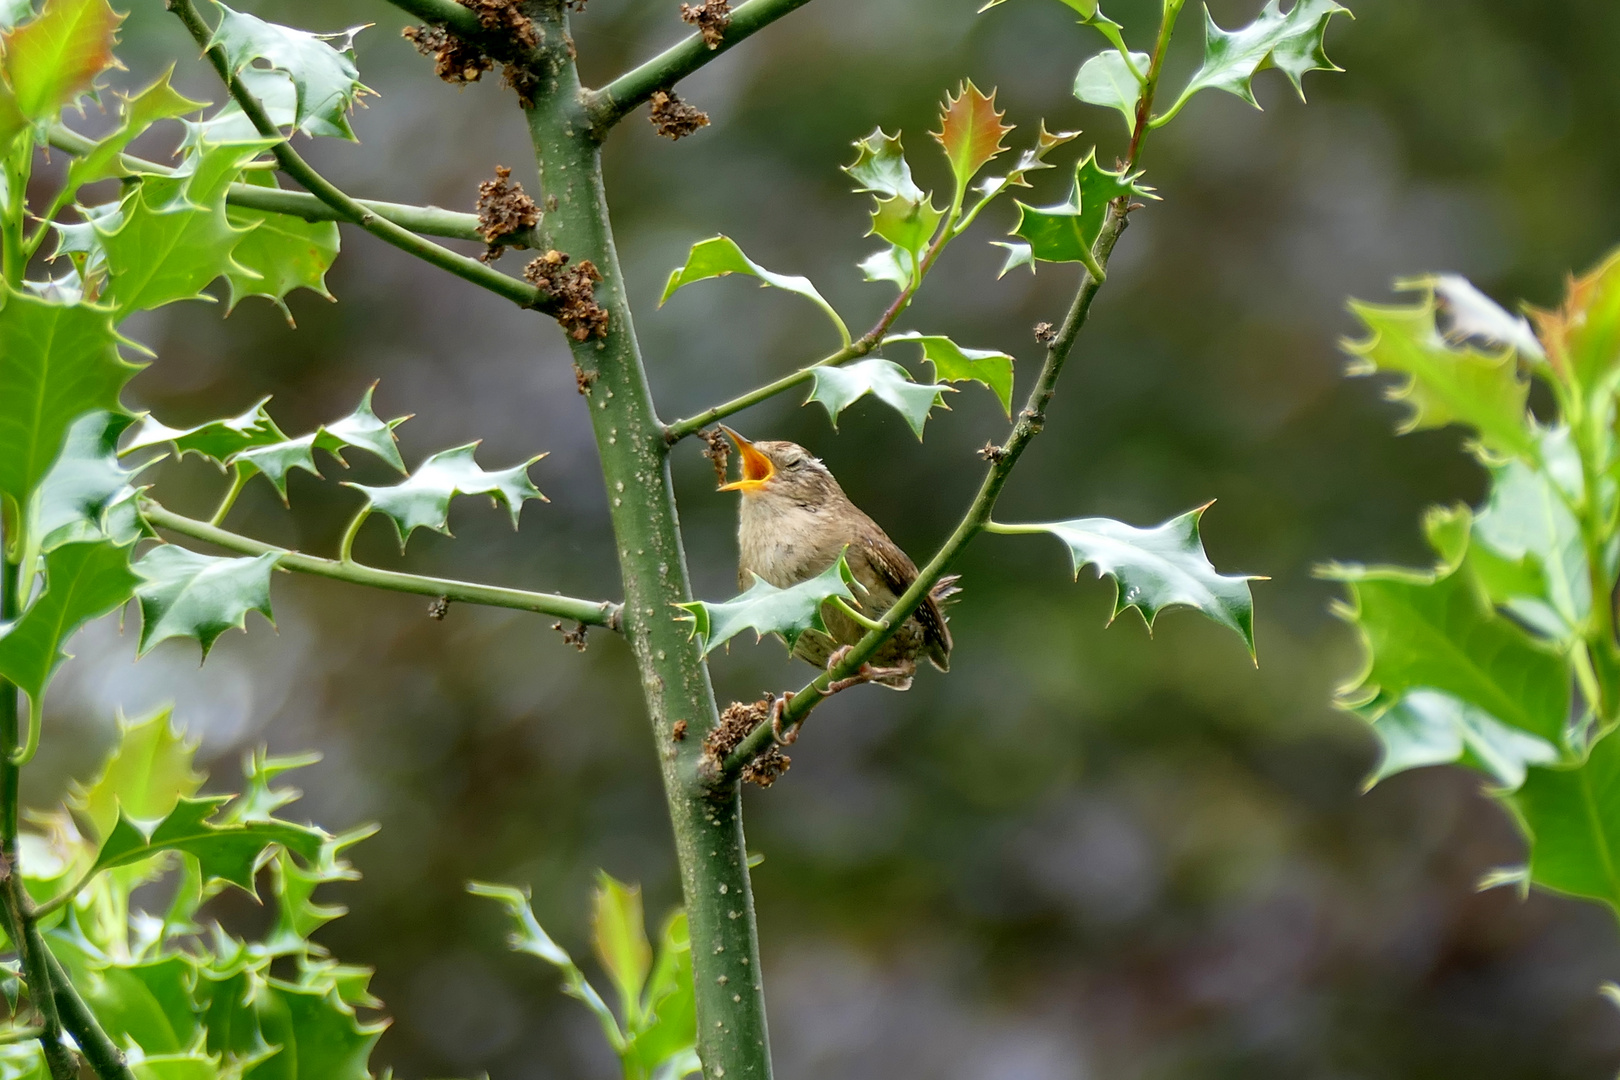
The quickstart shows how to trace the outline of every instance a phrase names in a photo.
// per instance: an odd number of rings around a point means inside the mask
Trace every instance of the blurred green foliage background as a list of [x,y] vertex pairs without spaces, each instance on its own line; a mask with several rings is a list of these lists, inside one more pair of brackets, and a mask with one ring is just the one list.
[[[1205,541],[1221,569],[1272,575],[1257,587],[1259,669],[1232,635],[1185,612],[1166,615],[1152,640],[1133,615],[1105,630],[1110,586],[1069,580],[1061,546],[1034,538],[984,537],[966,558],[952,674],[926,673],[908,695],[863,687],[819,710],[778,787],[746,796],[779,1077],[1002,1079],[1602,1078],[1620,1065],[1620,1018],[1596,988],[1620,973],[1615,921],[1596,906],[1473,889],[1482,873],[1520,857],[1514,829],[1462,773],[1430,769],[1360,792],[1374,754],[1371,738],[1328,703],[1360,654],[1310,567],[1325,559],[1425,562],[1416,516],[1429,502],[1477,499],[1483,480],[1450,431],[1399,438],[1376,385],[1341,378],[1345,296],[1382,298],[1395,275],[1455,269],[1505,301],[1555,302],[1566,271],[1591,265],[1620,235],[1620,7],[1591,0],[1360,0],[1328,37],[1345,75],[1310,75],[1306,108],[1275,74],[1259,79],[1263,112],[1208,94],[1152,139],[1144,163],[1165,201],[1135,215],[1050,417],[1003,503],[1008,519],[1106,515],[1148,525],[1212,498]],[[372,964],[395,1023],[379,1053],[402,1076],[597,1077],[614,1067],[591,1022],[541,965],[504,953],[499,913],[461,891],[467,877],[534,885],[536,911],[564,945],[584,956],[588,889],[596,867],[644,884],[654,918],[679,901],[662,797],[628,650],[605,634],[577,655],[543,619],[458,607],[436,623],[419,600],[287,577],[276,582],[277,624],[224,638],[200,671],[194,644],[169,643],[135,666],[133,637],[109,620],[86,631],[53,698],[32,801],[50,803],[110,740],[114,713],[172,699],[227,790],[244,748],[323,749],[303,808],[331,829],[376,819],[384,829],[354,853],[365,879],[333,896],[353,909],[324,936],[342,959]],[[701,285],[654,309],[664,277],[693,241],[724,230],[770,269],[807,274],[860,326],[882,309],[889,291],[859,280],[866,207],[836,168],[872,127],[901,128],[924,187],[948,182],[926,132],[942,93],[969,75],[1021,126],[1084,127],[1106,161],[1123,148],[1118,117],[1069,97],[1074,70],[1103,43],[1058,4],[1024,0],[976,17],[974,0],[819,0],[713,64],[681,89],[714,123],[675,145],[632,116],[605,152],[618,236],[660,411],[672,419],[817,357],[834,343],[809,307],[736,280]],[[265,393],[289,433],[344,414],[373,379],[383,415],[418,414],[400,433],[407,460],[478,437],[490,468],[548,449],[533,475],[552,502],[526,509],[520,534],[472,499],[456,511],[456,539],[418,535],[408,566],[589,596],[617,594],[600,474],[565,349],[555,327],[351,231],[330,283],[340,303],[295,295],[296,331],[267,305],[170,307],[129,330],[158,353],[131,402],[176,426],[243,409]],[[522,117],[494,79],[457,93],[400,39],[401,15],[380,0],[259,0],[249,11],[315,30],[376,21],[358,40],[362,77],[381,94],[355,120],[361,146],[322,142],[309,155],[353,194],[467,209],[497,163],[536,188]],[[804,442],[914,557],[947,533],[979,479],[975,449],[1004,429],[992,396],[969,386],[918,443],[895,414],[866,401],[831,431],[823,412],[781,399],[736,418],[744,434]],[[902,325],[1016,353],[1025,386],[1038,356],[1031,325],[1060,316],[1074,282],[1066,267],[995,280],[1010,204],[951,251]],[[676,0],[592,0],[574,29],[587,79],[597,83],[681,35]],[[734,506],[692,444],[673,458],[698,593],[724,599],[734,590]],[[356,501],[329,479],[293,476],[290,514],[259,484],[231,518],[242,532],[328,554]],[[126,28],[122,86],[144,85],[178,55],[182,90],[217,102],[222,93],[156,0],[138,0]],[[713,664],[724,701],[803,681],[778,644],[739,641]],[[160,474],[175,509],[202,511],[224,481],[188,462]],[[1188,7],[1168,83],[1196,65],[1200,12]],[[1143,44],[1158,5],[1117,0],[1108,9]],[[356,552],[386,566],[399,560],[384,526],[368,527]],[[1212,15],[1227,27],[1254,17],[1256,0],[1217,0]],[[1056,202],[1068,187],[1064,168],[1041,174],[1033,202]],[[236,899],[230,919],[261,917]]]

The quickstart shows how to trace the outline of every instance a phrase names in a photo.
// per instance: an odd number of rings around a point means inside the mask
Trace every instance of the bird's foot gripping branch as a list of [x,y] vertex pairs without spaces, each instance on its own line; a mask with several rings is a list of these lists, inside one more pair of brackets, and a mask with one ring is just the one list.
[[[663,298],[696,281],[739,272],[806,298],[829,317],[829,349],[755,391],[666,425],[653,408],[614,244],[598,150],[619,120],[649,101],[667,111],[679,81],[807,1],[689,4],[692,35],[597,90],[580,85],[566,0],[394,0],[424,26],[411,33],[444,78],[463,83],[500,64],[531,132],[542,189],[532,199],[494,165],[472,214],[350,196],[315,171],[293,147],[303,137],[352,138],[350,111],[363,94],[351,30],[312,34],[207,0],[167,0],[170,54],[188,64],[201,53],[219,80],[217,107],[179,95],[161,66],[103,100],[112,115],[99,138],[64,123],[64,111],[115,78],[120,16],[103,0],[0,4],[0,570],[0,924],[8,950],[9,1026],[0,1032],[0,1071],[20,1077],[170,1078],[365,1077],[381,1025],[362,970],[337,963],[311,937],[334,911],[311,900],[315,888],[354,876],[341,856],[362,832],[334,836],[277,815],[290,798],[275,777],[307,759],[250,758],[241,796],[200,796],[190,748],[164,715],[123,726],[103,774],[22,846],[18,777],[52,727],[45,693],[77,628],[136,603],[141,655],[167,639],[195,639],[203,652],[256,611],[269,618],[277,570],[429,598],[434,619],[454,604],[487,604],[622,632],[637,663],[663,771],[686,904],[651,948],[634,892],[604,878],[596,906],[596,945],[617,997],[609,1006],[510,888],[475,887],[506,905],[520,928],[513,944],[562,970],[567,991],[593,1010],[627,1077],[765,1078],[771,1067],[738,778],[769,784],[788,766],[779,749],[827,694],[868,682],[904,689],[921,659],[949,666],[949,566],[979,533],[1047,533],[1116,582],[1118,610],[1193,606],[1254,643],[1248,579],[1218,574],[1203,555],[1197,510],[1145,530],[1100,517],[1020,525],[993,519],[997,495],[1037,434],[1129,217],[1150,194],[1137,171],[1145,138],[1205,87],[1252,99],[1252,76],[1274,66],[1293,82],[1328,65],[1321,42],[1338,4],[1301,0],[1285,15],[1274,3],[1238,32],[1207,27],[1204,63],[1168,110],[1154,111],[1162,64],[1183,3],[1165,0],[1157,29],[1120,27],[1091,0],[1063,0],[1105,47],[1080,66],[1075,95],[1125,118],[1131,149],[1115,170],[1081,154],[1056,202],[1010,206],[1006,269],[1074,263],[1080,280],[1066,318],[1036,334],[1045,354],[1015,417],[1015,357],[900,324],[939,258],[1016,188],[1030,188],[1075,135],[1039,129],[1014,153],[994,97],[965,82],[941,109],[944,206],[919,185],[898,137],[874,131],[845,170],[871,204],[876,250],[859,268],[891,296],[859,336],[806,278],[768,272],[723,235],[696,244]],[[324,296],[342,225],[361,229],[439,269],[562,324],[600,452],[622,575],[623,603],[401,572],[357,562],[354,543],[372,517],[387,521],[402,549],[418,528],[444,532],[456,496],[486,495],[514,521],[543,498],[529,473],[540,457],[489,470],[472,443],[427,455],[410,470],[371,397],[303,435],[288,435],[259,400],[231,416],[179,428],[128,410],[124,391],[152,356],[125,329],[136,314],[222,292],[228,309],[256,297],[281,307],[301,288]],[[723,604],[692,600],[666,457],[684,438],[709,430],[709,453],[725,472],[716,422],[800,385],[832,420],[867,394],[895,408],[920,438],[934,405],[966,383],[992,392],[1011,423],[958,527],[919,570],[802,447],[741,439],[745,593]],[[239,496],[262,477],[284,501],[350,456],[375,474],[346,486],[353,511],[335,549],[321,556],[270,545],[226,527]],[[822,670],[803,690],[717,710],[705,657],[743,629],[779,634]],[[211,927],[204,901],[228,886],[268,892],[277,920],[267,936],[241,941]],[[193,455],[221,468],[218,502],[198,517],[168,507],[163,462]],[[830,531],[796,521],[816,555],[786,558],[781,536],[752,511],[787,492],[833,512]],[[155,124],[179,136],[179,165],[166,167],[126,153]],[[177,877],[171,904],[150,916],[130,908],[133,889],[163,872]],[[1593,695],[1612,683],[1613,658],[1584,637]],[[522,279],[493,265],[505,246],[536,251]],[[33,175],[47,147],[67,154],[66,169]],[[902,360],[931,364],[933,382],[918,382]]]

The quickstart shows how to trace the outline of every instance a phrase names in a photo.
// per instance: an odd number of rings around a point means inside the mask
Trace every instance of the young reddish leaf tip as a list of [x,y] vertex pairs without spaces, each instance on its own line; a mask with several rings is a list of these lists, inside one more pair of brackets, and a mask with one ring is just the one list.
[[931,133],[944,149],[958,182],[963,186],[986,164],[1007,149],[1001,140],[1015,127],[1001,123],[1005,112],[995,110],[995,89],[987,95],[981,92],[969,78],[959,85],[955,96],[948,94],[941,107],[940,130]]

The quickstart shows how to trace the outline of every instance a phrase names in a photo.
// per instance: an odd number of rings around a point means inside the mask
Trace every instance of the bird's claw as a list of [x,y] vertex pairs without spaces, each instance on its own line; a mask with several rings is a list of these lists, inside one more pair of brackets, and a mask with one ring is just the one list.
[[789,691],[785,691],[773,700],[770,713],[771,727],[774,741],[779,745],[792,745],[798,738],[798,727],[785,731],[783,727],[783,718],[786,706],[791,702],[796,693]]
[[[827,686],[819,691],[823,696],[830,696],[844,689],[870,681],[872,668],[869,664],[862,664],[854,675],[845,678],[830,681]],[[829,674],[841,667],[853,649],[848,645],[842,645],[829,655],[825,668]]]

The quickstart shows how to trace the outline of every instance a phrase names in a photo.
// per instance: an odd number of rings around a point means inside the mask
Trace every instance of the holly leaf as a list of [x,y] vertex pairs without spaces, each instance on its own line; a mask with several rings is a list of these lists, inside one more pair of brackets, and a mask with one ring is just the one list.
[[92,875],[114,868],[143,862],[165,851],[181,851],[198,859],[204,883],[223,880],[254,895],[254,878],[265,849],[277,844],[313,863],[329,837],[319,829],[279,821],[211,822],[231,796],[180,797],[171,811],[156,823],[142,824],[121,813],[108,838],[103,842],[88,873]]
[[1610,393],[1620,369],[1620,251],[1610,255],[1596,268],[1587,274],[1571,281],[1564,304],[1554,311],[1535,313],[1543,340],[1558,364],[1569,368],[1586,390],[1600,394]]
[[1136,609],[1151,630],[1159,613],[1167,607],[1190,606],[1241,636],[1253,657],[1255,651],[1252,598],[1248,582],[1261,579],[1250,575],[1222,576],[1209,561],[1200,538],[1199,522],[1208,504],[1152,528],[1139,528],[1106,518],[1088,518],[1000,527],[1013,532],[1047,532],[1061,540],[1069,550],[1076,580],[1083,567],[1095,566],[1098,577],[1111,576],[1116,584],[1116,597],[1111,621],[1127,609]]
[[516,530],[523,504],[530,499],[547,501],[528,477],[528,468],[546,455],[540,454],[510,469],[487,472],[477,465],[474,458],[478,442],[430,455],[404,482],[390,486],[374,486],[346,483],[366,496],[370,509],[385,515],[393,522],[403,549],[413,531],[422,526],[449,536],[448,519],[450,502],[456,495],[487,494],[506,506]]
[[89,411],[120,413],[119,391],[140,368],[120,358],[110,313],[98,307],[54,302],[25,294],[0,292],[0,386],[7,388],[0,395],[0,493],[24,506],[56,457],[72,424]]
[[286,1080],[372,1080],[367,1065],[371,1051],[387,1026],[387,1022],[362,1023],[336,987],[304,987],[267,979],[265,993],[256,1011],[261,1033],[267,1044],[281,1047],[279,1054],[250,1075],[274,1076]]
[[28,120],[35,123],[54,119],[62,109],[90,89],[94,78],[116,62],[112,51],[115,33],[124,17],[114,12],[106,0],[46,0],[38,15],[5,35],[4,64],[15,107]]
[[[271,859],[271,889],[277,908],[275,924],[267,934],[262,947],[266,953],[279,956],[296,955],[304,957],[320,948],[309,943],[309,937],[323,926],[348,913],[343,905],[315,903],[312,896],[321,885],[358,879],[360,875],[342,855],[347,849],[378,832],[376,825],[362,825],[324,841],[314,859],[302,864],[283,851]],[[234,806],[226,809],[227,818],[233,814]],[[249,817],[244,820],[266,820]]]
[[1559,746],[1569,717],[1571,673],[1564,658],[1494,612],[1462,573],[1418,573],[1391,568],[1333,566],[1321,568],[1319,575],[1348,584],[1350,599],[1335,611],[1359,631],[1366,654],[1364,670],[1340,692],[1341,701],[1351,706],[1376,701],[1393,703],[1414,689],[1442,690],[1500,722]]
[[942,106],[940,131],[934,133],[949,161],[959,190],[964,190],[981,168],[1007,149],[1001,140],[1015,128],[1001,123],[1005,114],[995,109],[995,91],[986,97],[970,80],[964,80],[954,97],[948,95]]
[[122,812],[137,820],[157,820],[168,816],[180,798],[193,795],[205,778],[192,768],[198,744],[172,729],[172,708],[166,706],[132,722],[119,716],[117,741],[93,782],[73,786],[67,804],[89,823],[95,840],[104,840],[109,837]]
[[157,81],[133,96],[115,92],[119,102],[120,124],[114,131],[98,141],[81,156],[70,159],[66,188],[70,195],[84,185],[101,180],[130,175],[122,160],[124,149],[159,120],[179,117],[206,107],[207,103],[188,99],[172,88],[173,65]]
[[1596,741],[1584,762],[1563,767],[1531,769],[1525,784],[1507,800],[1529,842],[1529,874],[1531,882],[1552,891],[1599,901],[1620,913],[1620,883],[1613,868],[1620,863],[1620,740],[1607,736]]
[[479,882],[468,882],[467,889],[470,894],[497,901],[505,910],[516,928],[508,937],[508,945],[513,950],[535,956],[558,968],[563,977],[563,992],[585,1004],[594,1015],[611,1046],[623,1045],[625,1038],[612,1011],[565,951],[553,941],[534,916],[527,891],[508,886]]
[[1280,11],[1280,0],[1268,0],[1260,16],[1252,24],[1235,31],[1223,31],[1214,21],[1206,6],[1204,60],[1184,91],[1177,106],[1205,88],[1228,92],[1259,108],[1252,89],[1252,78],[1261,70],[1274,67],[1283,72],[1304,100],[1302,77],[1308,71],[1341,71],[1326,56],[1324,38],[1331,17],[1342,12],[1348,15],[1350,10],[1331,0],[1297,0],[1286,15]]
[[639,1027],[642,990],[652,966],[652,948],[646,936],[640,888],[619,882],[604,871],[599,871],[597,885],[593,895],[592,926],[592,944],[599,960],[617,990],[626,1028]]
[[360,83],[354,59],[353,38],[364,26],[357,26],[338,34],[318,35],[266,21],[216,3],[222,15],[210,44],[222,47],[233,75],[238,74],[261,60],[272,70],[282,72],[290,79],[296,94],[292,125],[309,134],[335,132],[350,140],[354,138],[346,116],[366,87]]
[[162,445],[172,446],[178,456],[194,453],[212,460],[222,467],[236,454],[247,448],[285,441],[287,437],[275,424],[265,409],[270,398],[266,397],[236,417],[208,421],[195,427],[184,429],[171,428],[159,422],[150,414],[143,414],[130,439],[120,453],[124,455]]
[[1502,790],[1513,791],[1524,783],[1529,766],[1555,763],[1560,756],[1556,747],[1544,739],[1505,724],[1478,707],[1438,690],[1418,689],[1406,693],[1390,707],[1366,716],[1381,744],[1382,756],[1368,786],[1398,773],[1419,767],[1463,762],[1493,777]]
[[983,384],[995,394],[1009,417],[1013,384],[1013,357],[1000,351],[963,348],[946,336],[926,335],[913,331],[886,337],[882,344],[886,346],[897,343],[914,342],[921,346],[925,360],[933,365],[936,379],[942,382],[977,382]]
[[215,279],[232,274],[246,276],[255,273],[235,259],[233,252],[249,231],[231,224],[225,205],[225,192],[244,166],[263,148],[264,143],[208,146],[197,157],[191,174],[145,178],[122,202],[120,220],[96,222],[96,234],[105,253],[110,280],[103,299],[114,307],[120,320],[138,310],[149,310],[178,300],[209,299],[201,290]]
[[749,259],[734,241],[722,234],[696,244],[691,248],[686,263],[672,271],[659,302],[660,307],[678,290],[684,286],[698,281],[736,274],[750,275],[761,280],[763,286],[772,286],[801,296],[816,304],[833,322],[845,344],[850,340],[848,329],[839,315],[806,277],[775,274]]
[[1472,535],[1479,545],[1512,564],[1530,560],[1536,573],[1525,575],[1490,574],[1488,581],[1492,597],[1529,626],[1554,630],[1551,636],[1568,640],[1584,625],[1591,612],[1591,582],[1580,524],[1546,475],[1514,459],[1492,468],[1492,487],[1486,507],[1473,519]]
[[928,246],[945,212],[934,207],[930,199],[912,200],[899,196],[877,199],[872,214],[871,226],[868,235],[876,235],[917,259]]
[[1035,146],[1023,151],[1008,174],[998,177],[988,177],[979,184],[978,188],[987,202],[1012,186],[1029,187],[1027,173],[1055,167],[1045,159],[1051,151],[1077,138],[1081,132],[1062,131],[1053,133],[1047,131],[1043,120],[1040,125]]
[[[676,910],[665,922],[660,938],[658,953],[644,991],[640,1025],[630,1031],[624,1058],[640,1064],[649,1075],[674,1080],[702,1070],[693,1049],[696,1039],[695,1010],[689,927],[685,912]],[[669,1070],[660,1074],[660,1066]]]
[[874,282],[887,281],[903,291],[911,284],[918,268],[918,258],[915,254],[891,244],[858,263],[865,280]]
[[1114,50],[1107,50],[1092,57],[1080,68],[1073,86],[1073,95],[1082,102],[1115,109],[1124,117],[1128,131],[1134,135],[1137,118],[1138,103],[1142,90],[1142,84],[1136,72],[1148,71],[1151,59],[1147,54],[1131,52],[1131,61],[1137,69],[1134,73],[1121,54]]
[[1403,306],[1377,305],[1351,301],[1350,308],[1369,330],[1369,336],[1359,341],[1345,341],[1342,346],[1353,359],[1348,371],[1353,377],[1388,371],[1404,377],[1386,392],[1387,399],[1406,403],[1412,411],[1398,429],[1402,433],[1460,424],[1473,428],[1486,448],[1534,461],[1535,449],[1526,408],[1529,386],[1519,375],[1515,353],[1510,347],[1487,353],[1468,345],[1451,345],[1436,326],[1436,303],[1432,292],[1416,305]]
[[[232,252],[234,266],[224,271],[229,288],[228,313],[246,296],[266,297],[280,309],[290,325],[296,325],[284,297],[297,288],[306,288],[329,300],[333,299],[324,279],[340,250],[340,234],[336,222],[310,222],[291,215],[229,207],[226,218],[237,229],[246,232]],[[266,171],[244,172],[242,182],[256,186],[276,188],[274,176]]]
[[943,392],[954,392],[954,388],[944,385],[915,383],[906,369],[891,361],[874,358],[838,367],[827,366],[812,368],[813,388],[805,403],[817,402],[825,406],[835,430],[839,414],[857,400],[869,393],[898,411],[920,440],[931,409],[936,406],[944,408]]
[[1525,317],[1511,315],[1466,279],[1456,274],[1439,274],[1396,282],[1398,290],[1430,291],[1435,296],[1438,310],[1446,317],[1445,338],[1454,342],[1473,340],[1490,346],[1511,346],[1526,360],[1537,361],[1546,360],[1544,351]]
[[1036,263],[1032,245],[1027,243],[992,241],[991,246],[1003,248],[1007,253],[1004,263],[997,276],[999,280],[1012,270],[1022,266],[1028,266],[1032,274],[1036,271]]
[[[187,954],[177,953],[155,959],[129,960],[98,956],[86,965],[95,973],[91,978],[75,981],[107,1033],[121,1045],[133,1042],[146,1055],[136,1069],[141,1080],[217,1080],[219,1063],[202,1058],[183,1068],[184,1051],[201,1032],[191,994],[197,975],[197,962]],[[146,1068],[155,1060],[157,1068]]]
[[857,159],[842,169],[857,183],[856,192],[871,193],[880,198],[898,198],[914,203],[923,201],[924,195],[914,182],[909,164],[905,158],[900,135],[889,136],[879,127],[865,138],[856,142]]
[[69,428],[62,451],[34,492],[28,519],[33,550],[45,553],[65,543],[104,540],[120,545],[132,542],[141,533],[135,503],[137,492],[130,482],[135,473],[119,466],[116,447],[120,434],[129,425],[129,417],[97,410],[80,418]]
[[269,580],[280,553],[238,558],[206,556],[174,545],[165,544],[155,547],[133,565],[142,580],[136,590],[142,614],[142,630],[137,654],[143,656],[162,641],[178,637],[194,638],[200,644],[204,659],[221,633],[233,628],[245,631],[246,615],[255,610],[274,623],[270,600]]
[[1012,233],[1029,243],[1033,259],[1049,262],[1094,262],[1092,251],[1100,233],[1109,202],[1117,198],[1153,197],[1150,189],[1139,186],[1136,182],[1140,175],[1106,170],[1097,165],[1094,149],[1076,166],[1076,178],[1067,202],[1039,209],[1017,201],[1019,221]]
[[69,658],[62,647],[84,623],[118,609],[129,599],[138,580],[128,567],[129,548],[98,541],[58,545],[44,557],[44,589],[0,637],[0,674],[28,694],[37,717],[47,685],[60,664]]
[[858,605],[853,589],[856,581],[841,553],[839,559],[815,577],[786,588],[777,588],[755,575],[754,585],[731,601],[719,603],[696,601],[676,605],[688,613],[679,619],[692,622],[692,635],[699,640],[705,656],[744,630],[753,629],[758,639],[769,633],[779,634],[791,651],[800,636],[807,631],[827,632],[821,609],[825,602],[837,596]]

